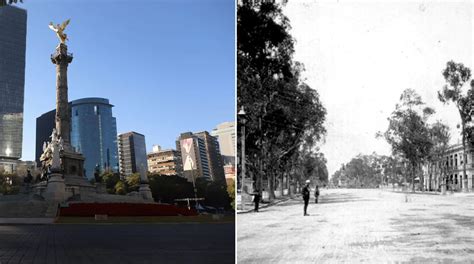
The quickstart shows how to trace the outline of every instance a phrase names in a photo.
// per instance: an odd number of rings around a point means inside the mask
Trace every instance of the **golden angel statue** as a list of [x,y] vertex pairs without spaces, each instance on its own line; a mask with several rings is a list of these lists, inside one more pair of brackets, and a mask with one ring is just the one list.
[[51,21],[48,27],[56,33],[59,39],[62,44],[65,44],[65,41],[68,40],[67,36],[64,32],[65,29],[68,24],[69,24],[70,20],[71,19],[69,19],[65,21],[61,24],[62,25],[58,24],[55,26]]

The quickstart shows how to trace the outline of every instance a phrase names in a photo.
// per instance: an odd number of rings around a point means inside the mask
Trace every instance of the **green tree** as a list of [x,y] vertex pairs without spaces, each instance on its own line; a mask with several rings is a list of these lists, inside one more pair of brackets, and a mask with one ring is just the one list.
[[387,179],[387,183],[389,183],[393,186],[397,185],[400,186],[404,183],[406,179],[405,175],[407,174],[404,157],[403,159],[400,155],[394,155],[386,158],[384,165],[385,167],[384,172]]
[[186,179],[175,175],[171,176],[155,174],[148,175],[150,188],[152,192],[154,199],[159,202],[166,203],[175,203],[175,199],[192,198],[194,197],[192,183],[188,182]]
[[402,94],[400,98],[400,103],[396,107],[389,118],[389,127],[383,135],[392,148],[393,154],[399,154],[407,160],[410,166],[411,172],[412,190],[415,190],[414,182],[417,170],[421,164],[428,156],[432,148],[433,144],[430,138],[430,130],[426,119],[434,113],[433,109],[424,106],[424,103],[419,95],[412,89],[406,89]]
[[114,187],[115,194],[124,195],[128,192],[127,191],[126,186],[124,182],[120,180],[120,181],[117,182]]
[[200,202],[205,205],[220,208],[222,207],[226,209],[231,209],[231,201],[228,193],[225,186],[222,182],[205,180],[205,178],[199,178],[195,180],[197,189],[198,197],[206,199]]
[[127,190],[128,192],[137,191],[139,190],[140,182],[140,175],[139,173],[135,173],[131,175],[126,177],[125,179],[127,187]]
[[472,105],[474,102],[474,89],[471,84],[471,89],[465,94],[462,89],[464,85],[471,77],[471,71],[461,63],[457,63],[453,61],[449,61],[442,73],[446,82],[441,91],[438,92],[438,97],[440,101],[447,105],[450,102],[454,103],[459,113],[461,121],[461,129],[463,152],[462,158],[463,172],[463,188],[466,192],[467,190],[466,161],[467,161],[466,150],[466,134],[469,138],[472,130],[467,128],[467,122],[472,120]]
[[229,196],[231,202],[231,206],[235,211],[235,181],[231,181],[227,186],[227,192]]
[[[430,134],[433,144],[433,148],[428,156],[429,182],[431,185],[432,175],[436,168],[436,164],[439,163],[438,169],[440,170],[439,177],[437,181],[441,183],[441,192],[444,194],[446,190],[447,165],[444,159],[447,150],[449,146],[450,134],[448,126],[439,121],[438,121],[431,126]],[[431,186],[428,186],[429,190],[431,190]]]
[[294,177],[294,166],[302,146],[307,138],[312,138],[316,142],[326,133],[323,125],[326,112],[319,99],[318,93],[300,80],[300,73],[305,68],[301,64],[292,60],[294,50],[293,45],[294,41],[288,32],[290,28],[289,20],[283,15],[278,5],[267,1],[244,1],[238,6],[237,31],[237,82],[238,108],[244,107],[248,115],[248,121],[246,125],[246,161],[248,173],[256,176],[255,180],[258,189],[262,189],[262,181],[266,181],[269,185],[263,188],[269,191],[271,200],[275,195],[276,182],[282,187],[284,175]]
[[335,186],[339,186],[339,179],[343,184],[343,186],[351,188],[377,188],[383,183],[401,184],[403,180],[403,162],[395,157],[390,157],[378,154],[374,152],[373,154],[367,155],[360,154],[351,159],[348,163],[344,164],[341,168],[332,175],[331,180],[331,185]]
[[106,185],[106,189],[108,193],[114,194],[115,192],[115,186],[120,180],[120,175],[117,173],[108,172],[104,172],[101,177],[103,183]]
[[327,161],[322,153],[308,152],[304,152],[300,155],[301,161],[301,166],[303,174],[303,181],[308,179],[312,180],[310,181],[319,185],[327,184],[328,180],[328,173],[326,165]]

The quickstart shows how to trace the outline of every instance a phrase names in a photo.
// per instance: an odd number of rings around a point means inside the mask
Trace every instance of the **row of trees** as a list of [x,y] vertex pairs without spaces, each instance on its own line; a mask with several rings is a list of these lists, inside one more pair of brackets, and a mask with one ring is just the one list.
[[[194,192],[193,185],[184,178],[177,176],[171,176],[155,174],[148,174],[149,184],[155,201],[166,203],[175,203],[175,199],[190,198],[194,198]],[[215,207],[223,207],[227,209],[233,208],[233,201],[235,196],[233,192],[233,186],[228,186],[229,192],[222,182],[211,182],[197,178],[196,185],[198,197],[205,198],[202,204]],[[125,178],[121,178],[119,173],[114,173],[109,171],[105,171],[94,178],[91,182],[95,183],[99,182],[105,185],[106,191],[110,194],[125,195],[129,193],[138,191],[140,186],[140,176],[137,172]],[[20,187],[24,182],[27,172],[23,173],[19,171],[13,174],[0,171],[0,194],[10,195],[19,193]]]
[[383,136],[387,142],[391,145],[393,154],[403,158],[412,185],[412,189],[415,190],[415,179],[417,174],[419,174],[419,180],[423,183],[423,173],[420,173],[422,164],[428,164],[440,158],[444,153],[448,146],[450,135],[448,126],[439,121],[433,122],[429,122],[435,112],[433,108],[427,107],[418,94],[412,89],[407,89],[402,94],[399,102],[389,118],[388,117],[389,125]]
[[404,165],[403,160],[399,157],[393,157],[381,155],[374,153],[370,155],[364,155],[360,154],[353,158],[347,164],[343,164],[339,170],[337,170],[331,178],[331,185],[337,187],[360,188],[374,188],[388,184],[396,184],[400,185],[404,183],[404,176],[406,172],[406,168]]
[[[243,1],[238,7],[237,30],[237,101],[238,107],[245,110],[246,116],[239,116],[239,134],[245,121],[246,134],[239,137],[245,137],[246,165],[246,171],[253,181],[256,188],[269,191],[270,199],[275,198],[275,190],[282,190],[284,185],[303,181],[311,177],[327,183],[326,158],[317,150],[317,142],[321,140],[325,133],[324,123],[326,111],[319,99],[319,94],[302,81],[301,73],[304,69],[303,65],[292,60],[294,49],[294,41],[288,32],[290,28],[289,20],[284,16],[278,5],[267,1]],[[239,184],[241,178],[239,173]]]
[[[401,95],[395,109],[388,118],[389,124],[386,131],[377,133],[376,137],[385,139],[392,146],[392,157],[382,157],[381,164],[375,165],[383,168],[388,183],[396,183],[411,182],[412,190],[415,191],[415,179],[419,178],[419,182],[424,184],[423,164],[427,169],[427,176],[432,177],[434,170],[438,171],[437,180],[442,184],[441,189],[445,191],[445,185],[450,166],[445,157],[450,141],[450,130],[448,126],[440,121],[432,121],[436,111],[425,104],[420,96],[412,89],[406,89]],[[472,118],[474,111],[474,80],[471,80],[471,71],[461,63],[449,61],[442,73],[446,83],[438,93],[439,100],[445,104],[454,104],[459,112],[461,133],[463,149],[462,161],[463,171],[462,179],[464,188],[467,188],[466,164],[467,159],[466,150],[474,145],[474,124]],[[333,175],[332,182],[335,186],[341,181],[351,188],[362,184],[368,187],[372,187],[380,183],[378,179],[382,179],[373,168],[373,157],[359,155]],[[465,86],[470,80],[470,86],[466,91]],[[420,187],[423,191],[426,186],[420,184]]]
[[[435,169],[439,172],[437,181],[441,183],[446,183],[449,165],[444,156],[449,146],[450,136],[449,127],[440,121],[432,121],[436,111],[425,104],[420,96],[412,89],[406,89],[401,95],[395,109],[388,118],[389,124],[386,131],[377,133],[376,137],[385,139],[392,146],[392,157],[385,157],[381,165],[385,170],[392,171],[389,175],[403,175],[403,177],[393,177],[391,183],[402,183],[399,181],[411,181],[412,190],[415,191],[415,179],[418,178],[420,183],[424,182],[422,166],[426,165],[427,173],[431,178]],[[474,110],[474,81],[470,81],[470,87],[467,91],[463,91],[465,84],[469,82],[471,76],[470,69],[459,63],[449,61],[442,73],[446,83],[438,93],[439,100],[446,104],[453,103],[459,112],[461,124],[461,133],[463,148],[463,161],[467,161],[466,150],[468,146],[472,146],[474,141],[474,125],[472,121],[472,114]],[[353,185],[352,171],[364,171],[357,166],[357,161],[364,160],[364,156],[359,156],[351,161],[346,168],[357,167],[350,172],[338,171],[334,176],[333,183],[339,182],[340,178]],[[466,162],[462,162],[463,168],[463,187],[467,188]],[[365,182],[372,185],[377,183],[377,174],[369,173],[371,181]],[[419,187],[423,190],[425,186],[421,183]],[[441,186],[443,192],[446,186]]]
[[[151,189],[155,201],[165,203],[175,203],[175,199],[194,198],[194,193],[193,184],[182,177],[156,174],[149,174],[148,176],[150,189]],[[201,203],[208,206],[230,209],[233,205],[231,200],[232,194],[228,193],[224,183],[220,182],[208,181],[197,177],[196,182],[197,196],[204,199]],[[105,186],[108,193],[113,194],[124,195],[138,190],[140,185],[140,175],[137,173],[131,175],[123,179],[121,179],[118,173],[104,172],[100,177],[101,181]]]

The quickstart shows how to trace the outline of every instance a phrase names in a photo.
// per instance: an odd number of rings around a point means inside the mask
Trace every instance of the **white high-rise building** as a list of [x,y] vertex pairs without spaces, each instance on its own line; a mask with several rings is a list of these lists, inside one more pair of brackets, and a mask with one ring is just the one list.
[[235,122],[224,122],[216,126],[210,134],[218,139],[220,151],[223,158],[225,164],[234,164],[235,160],[236,152],[236,126]]

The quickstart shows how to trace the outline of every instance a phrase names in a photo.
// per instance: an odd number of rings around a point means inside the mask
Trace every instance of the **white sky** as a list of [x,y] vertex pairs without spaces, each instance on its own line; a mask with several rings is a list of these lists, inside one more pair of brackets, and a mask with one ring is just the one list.
[[420,1],[375,2],[371,1],[334,1],[290,0],[282,9],[292,25],[291,35],[296,39],[294,60],[302,62],[307,70],[303,75],[308,84],[319,92],[322,101],[327,110],[327,131],[326,142],[321,148],[328,161],[328,168],[330,176],[343,164],[359,153],[369,154],[375,151],[379,154],[391,154],[390,146],[382,139],[375,139],[376,131],[385,131],[388,125],[387,118],[394,109],[402,91],[407,88],[414,88],[427,104],[435,108],[437,112],[432,119],[445,121],[452,129],[452,141],[457,142],[459,135],[455,127],[459,122],[459,116],[454,105],[444,105],[437,100],[437,92],[444,85],[444,79],[441,73],[447,61],[452,60],[462,63],[473,70],[472,35],[472,4],[467,1],[448,2]]

